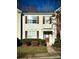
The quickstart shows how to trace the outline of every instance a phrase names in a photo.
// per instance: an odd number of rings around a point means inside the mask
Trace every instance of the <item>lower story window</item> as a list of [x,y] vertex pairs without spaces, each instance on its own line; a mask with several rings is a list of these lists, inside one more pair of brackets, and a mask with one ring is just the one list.
[[27,38],[37,38],[37,31],[28,31],[27,36]]

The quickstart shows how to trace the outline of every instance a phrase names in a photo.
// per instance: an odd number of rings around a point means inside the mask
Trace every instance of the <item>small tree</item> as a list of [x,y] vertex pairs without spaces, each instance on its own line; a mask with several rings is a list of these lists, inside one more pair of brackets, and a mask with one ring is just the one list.
[[61,39],[60,38],[60,34],[61,30],[61,14],[62,13],[58,12],[56,17],[57,19],[57,38]]

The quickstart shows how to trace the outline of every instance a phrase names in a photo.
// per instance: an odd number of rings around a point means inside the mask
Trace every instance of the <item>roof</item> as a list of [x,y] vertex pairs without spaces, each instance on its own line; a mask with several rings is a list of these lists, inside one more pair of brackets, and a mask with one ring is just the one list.
[[55,10],[55,12],[60,11],[61,11],[61,7],[59,7],[59,8]]
[[18,10],[16,11],[21,13],[22,11],[20,9],[16,9]]
[[38,13],[34,12],[36,13],[22,13],[25,15],[52,15],[53,13],[54,12],[46,13]]

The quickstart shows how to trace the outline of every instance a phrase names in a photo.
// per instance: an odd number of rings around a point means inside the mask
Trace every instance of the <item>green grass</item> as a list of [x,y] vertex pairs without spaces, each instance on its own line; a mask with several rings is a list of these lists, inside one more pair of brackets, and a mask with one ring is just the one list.
[[21,46],[22,47],[18,47],[17,50],[17,55],[18,59],[20,57],[27,57],[29,55],[33,56],[34,54],[41,53],[47,53],[47,48],[44,46],[35,47],[37,46],[31,46],[27,47]]

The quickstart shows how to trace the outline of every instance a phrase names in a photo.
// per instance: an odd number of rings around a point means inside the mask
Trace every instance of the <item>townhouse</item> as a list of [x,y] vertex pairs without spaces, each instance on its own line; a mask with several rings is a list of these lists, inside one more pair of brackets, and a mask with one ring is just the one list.
[[[23,13],[22,15],[22,11],[18,9],[17,10],[17,38],[22,39],[40,39],[45,40],[47,37],[49,39],[49,43],[50,45],[54,44],[55,40],[57,36],[57,25],[56,25],[58,22],[57,18],[55,17],[57,16],[51,16],[55,13],[49,12],[51,13],[41,13],[35,12]],[[60,10],[60,8],[56,10],[56,12]]]
[[[23,18],[22,21],[23,21],[23,27],[22,30],[23,30],[22,36],[23,35],[23,39],[45,39],[45,38],[48,38],[49,39],[50,44],[54,44],[55,41],[55,38],[56,38],[56,25],[54,25],[54,24],[52,25],[52,23],[55,23],[56,21],[55,17],[53,17],[53,18],[51,17],[53,13],[23,13]],[[50,19],[53,19],[53,21],[50,21]],[[54,18],[54,19],[53,18]]]

